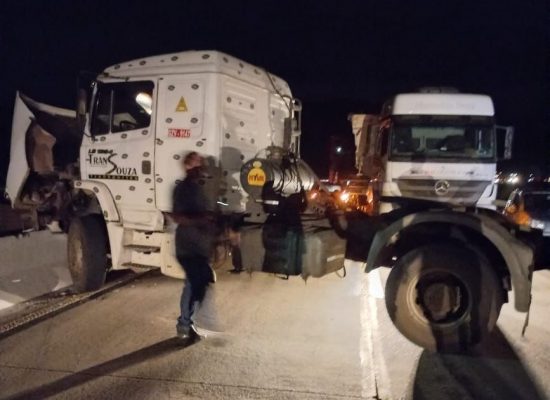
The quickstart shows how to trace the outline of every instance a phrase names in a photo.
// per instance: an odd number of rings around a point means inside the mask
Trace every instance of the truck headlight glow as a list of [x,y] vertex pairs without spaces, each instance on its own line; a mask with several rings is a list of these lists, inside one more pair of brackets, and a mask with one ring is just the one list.
[[340,195],[340,200],[345,203],[348,202],[349,198],[350,198],[350,194],[347,192],[342,192]]

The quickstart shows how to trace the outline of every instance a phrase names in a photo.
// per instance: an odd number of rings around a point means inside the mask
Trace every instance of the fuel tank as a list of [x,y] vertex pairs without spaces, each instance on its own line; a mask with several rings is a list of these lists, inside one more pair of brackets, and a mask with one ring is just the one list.
[[283,196],[287,196],[304,191],[311,190],[314,186],[318,179],[310,167],[302,159],[294,159],[284,157],[280,158],[254,158],[245,163],[241,169],[240,180],[242,186],[245,191],[256,200],[261,200],[266,187],[278,193]]

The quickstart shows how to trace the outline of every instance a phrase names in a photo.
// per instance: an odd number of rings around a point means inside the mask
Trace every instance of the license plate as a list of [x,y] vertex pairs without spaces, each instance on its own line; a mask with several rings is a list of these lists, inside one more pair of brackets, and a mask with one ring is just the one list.
[[543,236],[546,237],[550,237],[550,225],[547,225],[543,231]]

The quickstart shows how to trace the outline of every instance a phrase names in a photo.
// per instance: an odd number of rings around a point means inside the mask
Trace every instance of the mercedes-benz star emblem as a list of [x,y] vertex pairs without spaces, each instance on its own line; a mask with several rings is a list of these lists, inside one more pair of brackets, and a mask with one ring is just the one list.
[[440,180],[435,183],[434,188],[435,193],[439,196],[443,196],[447,194],[449,191],[450,187],[450,183],[446,180]]

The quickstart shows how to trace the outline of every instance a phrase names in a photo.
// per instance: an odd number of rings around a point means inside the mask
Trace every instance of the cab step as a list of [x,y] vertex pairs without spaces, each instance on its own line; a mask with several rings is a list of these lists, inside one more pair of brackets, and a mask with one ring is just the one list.
[[130,245],[125,245],[124,247],[130,250],[135,251],[141,253],[155,253],[160,252],[160,247],[158,246],[141,245],[135,244],[128,244]]
[[122,266],[125,267],[129,268],[146,269],[153,269],[158,268],[160,267],[148,265],[129,262],[127,263],[123,263]]

